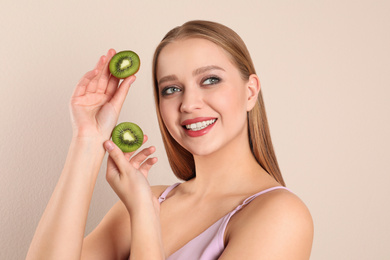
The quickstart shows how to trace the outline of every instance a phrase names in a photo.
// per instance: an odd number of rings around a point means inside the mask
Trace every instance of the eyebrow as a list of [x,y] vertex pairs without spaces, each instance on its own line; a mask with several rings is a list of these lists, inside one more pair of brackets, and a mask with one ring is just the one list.
[[207,66],[199,68],[193,71],[193,76],[195,76],[203,73],[210,70],[220,70],[225,71],[224,69],[218,66],[214,65],[209,65],[211,66]]
[[[218,66],[214,65],[211,65],[207,66],[201,67],[193,71],[192,75],[195,76],[203,73],[210,70],[220,70],[225,71],[224,69]],[[169,81],[173,81],[179,79],[174,75],[163,76],[158,82],[158,85],[160,85],[165,82]]]
[[173,81],[178,79],[177,78],[175,75],[167,75],[169,76],[162,77],[158,82],[159,87],[162,83],[169,81]]

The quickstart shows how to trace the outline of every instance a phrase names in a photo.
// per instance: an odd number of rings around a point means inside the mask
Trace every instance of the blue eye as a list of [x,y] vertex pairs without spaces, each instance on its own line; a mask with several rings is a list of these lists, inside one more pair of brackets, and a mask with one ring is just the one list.
[[210,77],[203,81],[203,84],[206,85],[211,85],[216,84],[220,82],[220,78],[213,76],[214,77]]
[[162,90],[162,94],[163,96],[170,95],[176,92],[180,92],[181,90],[180,88],[173,86],[169,86],[171,87],[167,87]]

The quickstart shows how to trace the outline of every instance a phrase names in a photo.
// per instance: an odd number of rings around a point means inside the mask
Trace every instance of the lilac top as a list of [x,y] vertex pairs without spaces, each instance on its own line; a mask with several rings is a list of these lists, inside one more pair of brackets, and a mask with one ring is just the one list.
[[[255,194],[251,196],[246,199],[232,211],[227,214],[212,225],[199,235],[190,241],[182,247],[167,258],[167,260],[207,260],[218,259],[222,253],[225,248],[224,243],[224,235],[226,227],[231,217],[244,206],[250,203],[254,199],[258,196],[273,190],[280,189],[288,189],[282,186],[277,186],[262,191]],[[175,183],[164,191],[159,198],[159,202],[162,203],[166,198],[169,192],[181,183]]]

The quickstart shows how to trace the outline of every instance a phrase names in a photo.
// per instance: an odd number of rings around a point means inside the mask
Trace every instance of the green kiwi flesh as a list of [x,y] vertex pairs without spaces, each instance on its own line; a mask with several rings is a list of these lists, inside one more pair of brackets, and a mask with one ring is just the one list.
[[114,129],[112,133],[112,141],[124,152],[132,152],[138,149],[143,143],[144,135],[142,130],[137,124],[129,122],[124,122],[119,124],[114,128]]
[[134,74],[139,70],[140,66],[140,59],[138,55],[134,52],[129,50],[125,51],[122,51],[115,54],[111,59],[109,65],[109,69],[112,75],[116,77],[117,78],[122,79],[130,76]]

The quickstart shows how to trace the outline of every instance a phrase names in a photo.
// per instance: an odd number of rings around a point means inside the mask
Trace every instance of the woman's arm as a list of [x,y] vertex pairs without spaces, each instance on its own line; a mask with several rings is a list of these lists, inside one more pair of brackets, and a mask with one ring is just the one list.
[[64,169],[56,187],[40,221],[35,234],[26,259],[79,259],[80,255],[89,206],[95,184],[96,179],[104,154],[104,150],[102,147],[101,140],[80,140],[74,139],[71,143]]
[[84,238],[81,259],[101,260],[114,259],[128,259],[130,250],[130,220],[128,212],[123,203],[119,201],[112,207],[93,231]]
[[[95,229],[84,239],[81,259],[105,260],[110,259],[128,259],[129,257],[131,241],[131,229],[130,227],[131,223],[128,211],[122,201],[118,201],[109,211]],[[157,199],[168,186],[152,186],[151,189],[153,194]],[[147,247],[141,246],[142,250]]]
[[106,56],[102,56],[94,69],[84,75],[77,85],[72,96],[70,104],[73,130],[73,136],[63,171],[40,221],[27,254],[27,259],[80,259],[87,216],[96,180],[104,154],[103,141],[109,139],[112,130],[115,126],[122,106],[131,84],[135,80],[135,76],[125,79],[118,88],[119,80],[111,76],[108,69],[108,63],[116,51],[110,49]]
[[130,159],[131,155],[125,154],[111,141],[104,142],[104,145],[109,154],[107,165],[107,173],[106,177],[108,182],[121,200],[129,213],[131,230],[130,259],[165,259],[165,254],[161,234],[161,227],[159,215],[160,206],[158,201],[147,180],[147,175],[150,168],[157,162],[157,158],[147,158],[155,151],[155,147],[149,147]]
[[233,216],[230,222],[231,227],[227,235],[227,244],[223,253],[219,259],[224,260],[232,259],[281,260],[309,260],[313,238],[313,224],[311,216],[307,208],[298,197],[287,191],[274,191],[268,194],[265,194],[251,202],[239,213]]

